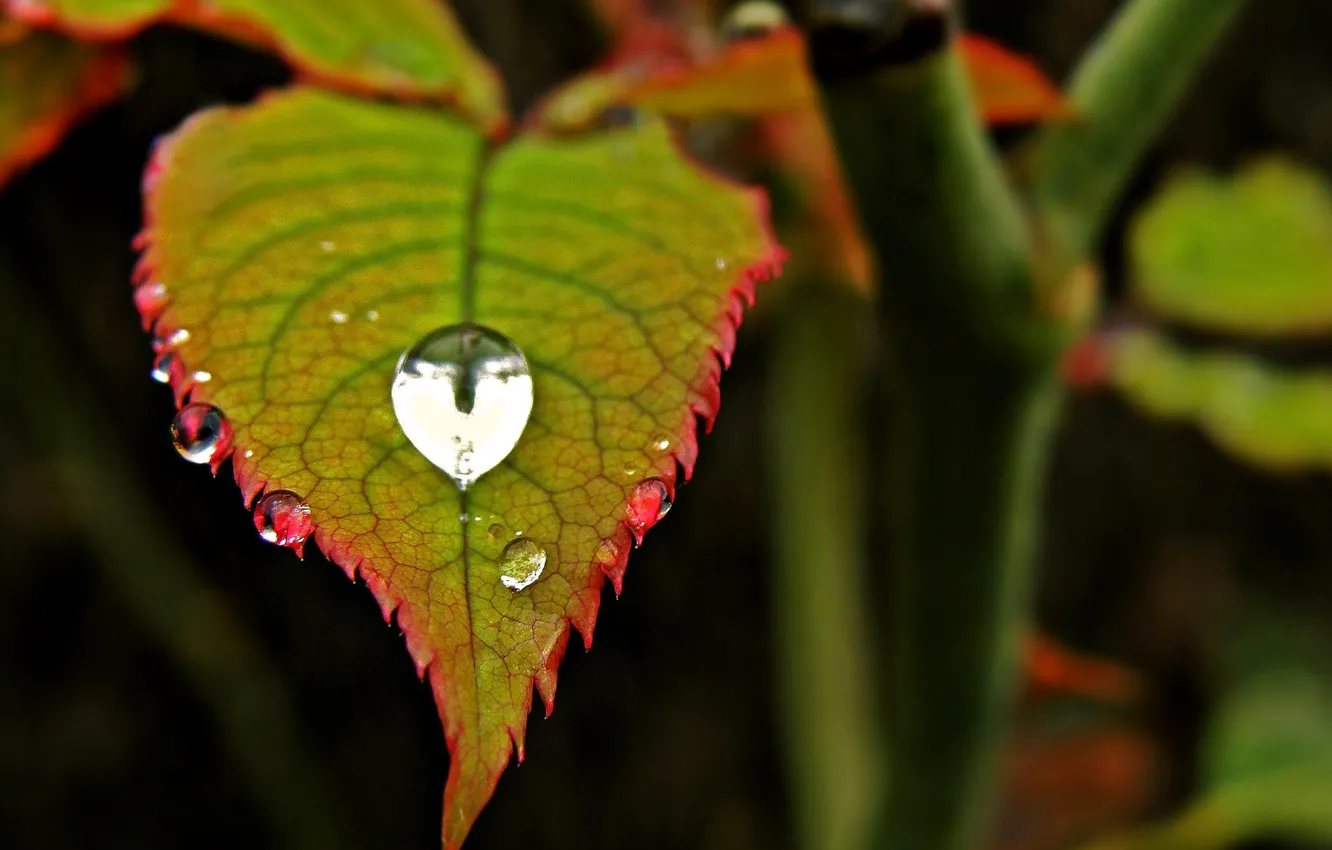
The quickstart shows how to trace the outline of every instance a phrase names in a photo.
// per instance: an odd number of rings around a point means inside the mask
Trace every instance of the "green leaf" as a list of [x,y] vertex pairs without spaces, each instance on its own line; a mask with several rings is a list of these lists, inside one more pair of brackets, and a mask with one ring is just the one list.
[[1332,372],[1285,372],[1235,352],[1190,352],[1147,330],[1121,332],[1110,338],[1108,381],[1144,413],[1161,418],[1194,423],[1222,448],[1249,463],[1279,471],[1326,470],[1332,466]]
[[165,22],[191,26],[259,44],[279,53],[306,75],[326,85],[357,92],[383,93],[410,99],[425,99],[455,103],[490,131],[499,132],[506,120],[499,79],[491,67],[473,50],[444,0],[211,0],[197,3],[184,0],[0,0],[0,7],[21,21],[68,30],[82,38],[123,39],[154,23]]
[[128,80],[128,66],[119,52],[79,44],[53,34],[23,31],[20,25],[0,17],[0,186],[7,182],[14,174],[55,147],[68,128],[84,114],[118,95]]
[[1088,850],[1222,850],[1260,839],[1320,843],[1332,840],[1332,703],[1332,664],[1328,663],[1327,638],[1314,623],[1286,610],[1255,617],[1230,631],[1222,691],[1204,739],[1202,788],[1196,800],[1170,821],[1092,843]]
[[[551,709],[557,668],[573,624],[589,644],[604,577],[618,589],[634,538],[659,518],[654,479],[673,497],[678,461],[688,477],[696,455],[695,415],[715,416],[722,359],[729,358],[744,299],[774,260],[755,195],[704,175],[681,158],[660,123],[573,140],[525,138],[495,150],[471,126],[439,114],[295,89],[243,109],[202,112],[159,149],[147,177],[149,226],[140,278],[151,293],[160,282],[171,300],[155,327],[189,368],[175,372],[177,392],[222,408],[234,429],[234,470],[248,502],[262,489],[295,491],[308,501],[319,547],[350,574],[363,576],[388,617],[395,612],[413,658],[433,684],[453,759],[445,800],[444,844],[459,845],[517,745],[519,757],[534,683]],[[390,385],[398,355],[432,330],[466,320],[482,323],[518,342],[531,364],[536,394],[530,422],[512,454],[463,494],[406,439],[390,406]],[[520,536],[542,547],[548,559],[538,582],[516,593],[499,582],[501,552]]]
[[1148,307],[1173,319],[1203,327],[1256,336],[1332,332],[1332,199],[1324,176],[1315,170],[1279,160],[1267,160],[1252,166],[1229,180],[1193,172],[1177,177],[1136,217],[1131,234],[1133,281],[1138,295]]

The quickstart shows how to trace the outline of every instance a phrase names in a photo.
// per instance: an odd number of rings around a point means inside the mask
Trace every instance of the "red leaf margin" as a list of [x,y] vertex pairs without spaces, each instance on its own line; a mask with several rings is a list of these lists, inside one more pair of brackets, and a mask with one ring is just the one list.
[[[745,193],[750,198],[755,222],[760,223],[766,247],[763,256],[738,270],[736,282],[723,299],[725,305],[712,325],[717,339],[691,383],[674,447],[669,454],[689,482],[698,457],[698,419],[702,419],[705,433],[710,433],[720,409],[720,378],[730,366],[745,308],[754,306],[758,285],[779,276],[787,255],[771,228],[768,196],[762,189],[746,186],[708,168],[687,155],[677,140],[677,152],[711,180]],[[657,521],[655,508],[635,526],[630,524],[642,513],[631,499],[622,508],[623,517],[610,536],[601,540],[590,561],[589,584],[575,593],[584,603],[563,621],[561,630],[530,681],[543,701],[546,718],[553,714],[559,666],[568,646],[571,627],[580,633],[585,650],[591,649],[604,581],[609,580],[617,599],[622,591],[630,550],[641,544],[641,535]],[[452,762],[457,746],[457,732],[450,733],[449,708],[445,698],[446,672],[412,618],[413,607],[374,567],[335,542],[316,521],[313,538],[320,551],[352,580],[362,577],[377,602],[386,623],[392,623],[395,615],[420,679],[429,678]],[[170,162],[175,142],[190,130],[203,111],[187,119],[176,130],[156,141],[143,175],[144,227],[132,244],[141,254],[131,280],[136,289],[154,284],[160,260],[154,239],[156,190]],[[461,822],[452,821],[450,807],[466,803],[458,799],[461,774],[451,764],[444,797],[443,849],[459,849],[482,807],[489,801],[509,759],[515,754],[520,765],[525,758],[526,719],[531,713],[532,690],[529,686],[519,728],[508,728],[512,747],[501,766],[487,775],[488,783],[470,811],[460,810]],[[268,485],[268,478],[242,453],[237,456],[234,439],[224,454],[212,462],[213,475],[229,457],[244,505],[250,509]],[[160,319],[165,302],[135,299],[140,307],[142,323],[157,339],[176,330]],[[193,385],[188,368],[174,373],[171,384],[178,409],[190,402]],[[672,502],[676,496],[676,472],[660,476]],[[248,107],[232,107],[230,111],[261,106],[264,101],[283,92],[278,90],[266,93]]]
[[88,114],[118,98],[128,87],[132,77],[130,63],[124,53],[115,49],[105,49],[95,56],[85,72],[79,90],[58,110],[48,114],[25,130],[4,150],[0,150],[0,188],[20,172],[55,149],[66,134]]
[[[447,92],[423,92],[409,85],[372,84],[348,75],[323,73],[312,69],[265,28],[241,13],[224,11],[203,0],[170,0],[170,5],[162,11],[105,26],[82,25],[69,22],[40,0],[0,0],[0,12],[21,23],[58,32],[73,38],[86,41],[125,41],[155,25],[170,24],[203,30],[267,51],[277,56],[294,71],[298,80],[329,89],[366,97],[385,95],[402,102],[445,105],[474,120],[490,139],[503,139],[510,130],[510,118],[501,110],[499,114],[480,114],[463,103],[461,83]],[[474,65],[484,77],[483,84],[488,91],[502,92],[499,74],[491,64],[476,53]]]

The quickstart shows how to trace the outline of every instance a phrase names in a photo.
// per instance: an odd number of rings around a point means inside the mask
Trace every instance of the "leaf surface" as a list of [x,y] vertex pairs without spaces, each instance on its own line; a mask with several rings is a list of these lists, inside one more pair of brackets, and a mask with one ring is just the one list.
[[1255,336],[1319,333],[1332,330],[1332,198],[1324,176],[1312,169],[1280,160],[1268,160],[1256,164],[1229,180],[1194,172],[1175,177],[1138,216],[1131,231],[1133,282],[1138,296],[1148,307],[1170,318],[1205,327]]
[[[729,359],[744,299],[775,260],[755,195],[704,175],[681,158],[660,123],[574,140],[527,139],[493,150],[471,126],[442,115],[296,88],[244,109],[202,112],[159,149],[147,177],[149,227],[140,278],[144,287],[163,283],[170,300],[155,325],[189,367],[177,376],[177,390],[223,409],[234,426],[235,474],[248,501],[262,489],[295,491],[308,501],[319,547],[351,575],[362,575],[389,617],[395,612],[415,662],[434,686],[452,760],[445,801],[444,845],[458,846],[523,736],[534,682],[550,709],[571,623],[590,644],[603,578],[618,590],[634,538],[659,519],[661,492],[673,499],[678,461],[688,477],[696,457],[695,415],[716,415],[721,359]],[[530,422],[512,454],[464,494],[408,442],[394,416],[389,390],[398,355],[430,331],[465,319],[483,324],[519,343],[531,364],[536,394]],[[500,560],[506,545],[520,538],[538,543],[548,558],[538,581],[518,593],[500,584]]]
[[1107,339],[1105,379],[1139,409],[1152,416],[1195,424],[1222,448],[1248,463],[1279,471],[1328,470],[1332,465],[1332,373],[1324,371],[1292,372],[1272,367],[1241,353],[1226,351],[1188,352],[1154,332],[1140,330],[1116,333]]
[[1076,119],[1076,113],[1058,89],[1034,63],[993,41],[974,34],[963,34],[959,40],[959,48],[970,79],[978,109],[984,121],[991,126],[1004,124],[1052,122]]
[[303,73],[325,84],[360,92],[385,93],[400,97],[454,102],[492,131],[499,131],[505,120],[500,83],[493,69],[471,48],[447,4],[441,0],[200,0],[0,0],[0,7],[21,21],[68,30],[83,38],[123,39],[154,23],[167,22],[191,26],[252,42],[280,53]]
[[17,172],[54,148],[69,127],[84,114],[115,97],[123,90],[128,78],[128,66],[120,54],[112,50],[82,45],[54,34],[24,31],[21,27],[0,16],[0,93],[0,187]]

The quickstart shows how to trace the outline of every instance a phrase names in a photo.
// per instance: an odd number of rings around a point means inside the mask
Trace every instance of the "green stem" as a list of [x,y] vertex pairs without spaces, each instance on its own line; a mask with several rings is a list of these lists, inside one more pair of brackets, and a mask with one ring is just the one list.
[[4,361],[23,367],[0,370],[6,378],[0,388],[16,404],[39,448],[50,457],[72,516],[77,519],[96,552],[105,579],[136,617],[141,626],[161,645],[218,720],[225,752],[234,759],[250,782],[257,807],[268,815],[284,847],[306,850],[332,850],[343,845],[337,829],[338,817],[322,794],[320,773],[303,748],[295,711],[280,676],[225,603],[173,539],[161,517],[138,487],[119,446],[107,440],[96,413],[102,403],[96,391],[80,379],[81,371],[52,343],[59,338],[9,279],[0,279],[0,316]]
[[[966,850],[974,846],[992,795],[998,751],[1013,698],[1018,639],[1027,618],[1032,549],[1052,415],[1059,397],[1052,373],[1068,329],[1042,311],[1032,280],[1025,223],[977,118],[959,58],[947,39],[948,26],[928,18],[939,4],[919,3],[917,20],[907,19],[900,44],[868,34],[837,33],[830,46],[814,33],[813,49],[833,130],[882,274],[879,313],[888,345],[887,362],[895,415],[882,479],[890,483],[879,533],[892,562],[881,607],[889,623],[883,684],[891,775],[881,814],[881,847]],[[847,44],[867,46],[870,55],[837,56]]]
[[866,346],[865,299],[846,288],[800,280],[782,303],[769,372],[770,438],[776,578],[776,618],[793,802],[801,850],[859,850],[866,846],[869,816],[876,797],[883,762],[877,740],[865,619],[864,532],[865,457],[863,415]]
[[1079,115],[1078,121],[1048,126],[1035,142],[1033,194],[1051,244],[1066,263],[1079,261],[1094,249],[1112,209],[1141,161],[1228,28],[1245,5],[1245,0],[1130,0],[1083,58],[1070,83],[1069,96]]

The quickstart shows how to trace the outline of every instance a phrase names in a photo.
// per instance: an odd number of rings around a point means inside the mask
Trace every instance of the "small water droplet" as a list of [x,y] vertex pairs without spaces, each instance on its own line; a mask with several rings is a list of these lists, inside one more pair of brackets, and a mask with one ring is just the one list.
[[187,460],[194,463],[215,465],[221,462],[230,446],[233,434],[231,426],[222,411],[213,405],[204,403],[190,403],[179,410],[172,424],[172,435],[177,451]]
[[469,516],[465,513],[460,513],[457,518],[459,522],[465,524],[469,521]]
[[523,590],[537,580],[543,572],[547,557],[545,550],[539,543],[530,539],[519,539],[511,542],[502,552],[499,563],[501,571],[500,580],[504,586],[515,591]]
[[320,249],[326,253],[330,253],[336,250],[336,244],[330,240],[324,240],[320,242]]
[[626,521],[637,542],[641,544],[644,533],[664,517],[672,507],[669,491],[664,482],[656,478],[649,478],[640,482],[629,497]]
[[329,313],[330,320],[337,324],[344,324],[348,319],[348,314],[342,311],[334,310]]
[[725,271],[729,266],[728,261],[722,257],[717,257],[715,260],[715,266],[718,271]]
[[379,312],[376,310],[369,310],[366,314],[366,319],[372,322],[379,320]]
[[160,353],[173,349],[186,341],[190,338],[190,334],[188,330],[184,328],[179,328],[153,338],[152,345],[154,351]]
[[626,462],[623,466],[623,472],[626,477],[633,478],[638,474],[638,467],[632,462]]
[[292,549],[299,554],[303,554],[303,546],[313,529],[313,523],[309,506],[299,495],[287,490],[276,490],[265,494],[256,505],[254,511],[254,524],[262,540]]
[[210,372],[202,370],[198,370],[193,373],[193,380],[199,383],[205,383],[212,380],[212,376]]
[[174,384],[179,382],[184,373],[184,363],[178,354],[168,351],[157,356],[152,366],[151,377],[156,381],[163,384]]
[[662,434],[658,434],[653,437],[650,446],[655,452],[664,453],[670,449],[672,442],[669,436]]
[[525,427],[533,404],[533,385],[527,361],[517,346],[498,332],[475,324],[465,323],[434,330],[402,355],[398,363],[391,391],[394,412],[406,436],[424,456],[451,477],[464,490],[482,475],[495,467],[513,450]]
[[254,453],[253,450],[248,449],[244,451],[243,456],[244,458],[248,459],[252,457]]
[[504,531],[503,525],[496,523],[489,526],[487,533],[488,539],[493,542],[497,542],[503,535]]

